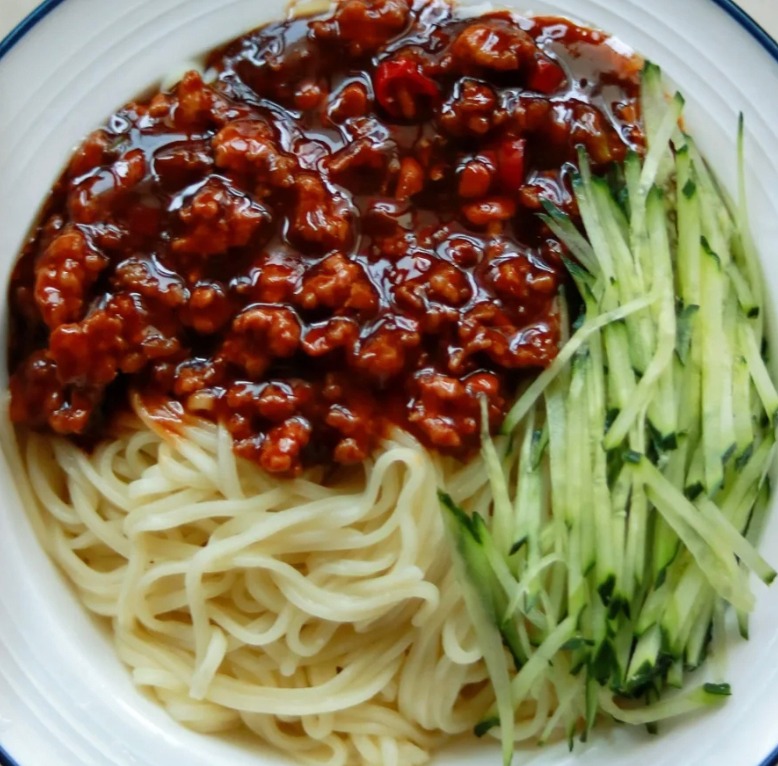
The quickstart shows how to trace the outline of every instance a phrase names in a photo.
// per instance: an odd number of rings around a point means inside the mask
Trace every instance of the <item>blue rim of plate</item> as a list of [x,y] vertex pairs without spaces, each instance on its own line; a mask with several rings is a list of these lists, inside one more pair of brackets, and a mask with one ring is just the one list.
[[[709,0],[728,14],[742,27],[778,62],[778,41],[774,40],[767,31],[746,12],[731,0]],[[4,38],[0,41],[0,60],[32,29],[43,19],[65,0],[44,0]],[[4,749],[0,746],[0,766],[19,766]],[[760,766],[778,766],[778,746],[774,750]]]
[[[778,63],[778,41],[774,40],[768,32],[745,11],[735,4],[733,0],[709,0],[728,14],[742,27],[747,30]],[[4,57],[31,29],[65,0],[44,0],[4,38],[0,40],[0,60]]]

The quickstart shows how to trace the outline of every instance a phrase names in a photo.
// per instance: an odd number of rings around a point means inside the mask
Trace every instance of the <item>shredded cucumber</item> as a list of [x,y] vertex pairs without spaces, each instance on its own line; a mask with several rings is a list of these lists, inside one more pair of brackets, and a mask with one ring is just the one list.
[[449,537],[452,543],[454,566],[458,580],[462,587],[466,606],[473,622],[495,696],[497,709],[502,730],[503,752],[503,761],[506,766],[511,763],[513,754],[514,709],[509,664],[504,654],[502,637],[499,627],[501,621],[494,608],[496,585],[471,521],[446,495],[440,497]]
[[[453,556],[494,690],[495,704],[475,731],[481,735],[499,726],[505,764],[510,762],[515,740],[531,730],[541,743],[555,736],[585,739],[600,716],[654,729],[659,721],[725,702],[731,688],[722,682],[727,609],[734,610],[743,637],[756,599],[748,577],[770,585],[777,573],[755,548],[770,498],[768,474],[775,453],[778,394],[765,359],[763,289],[757,254],[749,231],[745,195],[743,122],[738,133],[739,190],[737,206],[727,198],[691,138],[679,128],[684,99],[665,96],[659,68],[649,63],[643,73],[642,105],[648,145],[644,159],[633,153],[607,179],[596,176],[582,151],[573,185],[582,225],[546,202],[542,220],[567,248],[566,264],[584,305],[576,333],[566,338],[555,361],[529,385],[511,409],[496,440],[483,427],[482,449],[492,493],[491,517],[472,516],[442,496]],[[707,670],[713,682],[687,690],[686,674],[702,664],[712,650],[717,661]],[[520,708],[536,711],[523,727],[516,719]],[[566,317],[567,301],[560,295],[561,316]]]

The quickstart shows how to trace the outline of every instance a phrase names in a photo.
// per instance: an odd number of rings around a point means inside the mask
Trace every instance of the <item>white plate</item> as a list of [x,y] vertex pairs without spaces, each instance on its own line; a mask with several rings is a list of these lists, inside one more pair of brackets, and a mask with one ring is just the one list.
[[[104,633],[85,612],[39,547],[15,494],[7,466],[1,462],[0,485],[6,487],[0,512],[0,742],[21,766],[228,766],[281,763],[255,745],[193,734],[175,723],[155,704],[135,690]],[[285,0],[49,0],[39,12],[39,21],[0,46],[0,284],[7,284],[10,267],[44,197],[74,145],[118,106],[188,59],[263,22],[283,16]],[[771,292],[778,296],[778,60],[778,48],[726,0],[531,0],[532,11],[560,12],[592,23],[614,33],[659,64],[687,96],[689,126],[731,189],[734,176],[734,138],[738,111],[745,112],[748,136],[748,176],[757,239]],[[759,586],[751,641],[733,646],[728,675],[735,697],[721,710],[664,728],[660,737],[622,730],[598,736],[571,755],[563,748],[526,752],[520,762],[533,765],[628,766],[684,764],[758,766],[778,742],[778,585],[769,591]],[[499,764],[497,750],[445,751],[435,761],[442,764]],[[778,563],[778,512],[765,531],[764,552]],[[0,389],[5,389],[8,377],[2,364]],[[504,3],[524,11],[521,0]],[[0,347],[7,345],[3,322]]]

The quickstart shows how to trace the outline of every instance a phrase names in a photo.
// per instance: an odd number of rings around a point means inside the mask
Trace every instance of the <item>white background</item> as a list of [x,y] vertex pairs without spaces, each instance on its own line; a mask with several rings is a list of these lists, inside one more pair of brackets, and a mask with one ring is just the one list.
[[[774,38],[778,40],[778,0],[739,0],[739,4],[757,20]],[[0,0],[0,39],[19,21],[37,5],[40,0]],[[532,0],[527,0],[526,5],[528,9],[532,7]]]

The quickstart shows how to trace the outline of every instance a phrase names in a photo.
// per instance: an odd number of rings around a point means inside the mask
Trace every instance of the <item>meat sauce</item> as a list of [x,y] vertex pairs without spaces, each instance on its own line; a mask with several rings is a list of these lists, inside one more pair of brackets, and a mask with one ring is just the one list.
[[257,29],[207,56],[207,78],[190,71],[174,89],[125,106],[82,143],[55,186],[36,230],[15,268],[11,284],[11,420],[77,438],[98,439],[132,391],[146,401],[178,401],[182,411],[225,423],[239,454],[275,474],[294,475],[309,464],[362,462],[393,423],[407,429],[430,447],[462,457],[478,446],[481,396],[486,398],[491,428],[499,426],[518,383],[554,360],[561,336],[555,297],[563,280],[562,247],[537,215],[546,199],[577,217],[569,179],[581,144],[599,173],[643,145],[638,106],[640,60],[609,37],[558,18],[520,18],[504,12],[463,20],[444,1],[346,0],[328,17],[289,20]]

